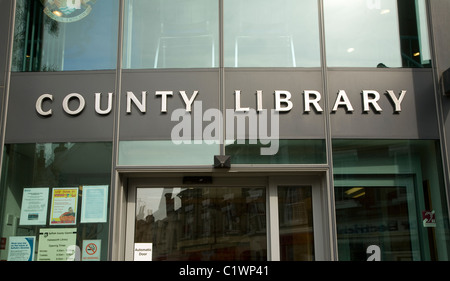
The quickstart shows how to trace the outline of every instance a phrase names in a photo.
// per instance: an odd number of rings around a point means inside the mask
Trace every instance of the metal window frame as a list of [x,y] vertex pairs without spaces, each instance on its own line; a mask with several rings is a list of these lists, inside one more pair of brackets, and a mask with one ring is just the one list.
[[[278,209],[278,201],[277,188],[280,186],[312,186],[313,204],[314,254],[316,260],[331,260],[330,241],[330,227],[329,222],[331,221],[324,198],[326,197],[326,186],[325,173],[269,173],[265,172],[253,173],[237,173],[219,174],[210,173],[214,179],[214,183],[198,187],[215,187],[219,188],[222,186],[245,187],[250,186],[264,187],[266,191],[266,197],[267,247],[267,257],[269,261],[280,261],[280,255]],[[138,186],[142,188],[154,188],[166,186],[180,186],[182,175],[195,175],[199,173],[168,173],[163,176],[159,173],[145,173],[138,176],[135,174],[131,175],[127,180],[126,186],[123,190],[124,195],[127,199],[123,201],[123,208],[125,211],[121,220],[123,225],[125,239],[116,244],[117,249],[121,248],[121,257],[117,256],[116,260],[133,261],[133,251],[135,219],[136,190]]]

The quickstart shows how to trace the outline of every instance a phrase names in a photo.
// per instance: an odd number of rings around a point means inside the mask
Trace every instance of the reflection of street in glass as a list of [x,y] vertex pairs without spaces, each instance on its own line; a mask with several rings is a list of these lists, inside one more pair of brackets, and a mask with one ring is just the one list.
[[263,188],[241,188],[237,187],[205,188],[192,187],[186,188],[172,187],[174,188],[138,188],[137,193],[135,243],[152,243],[152,260],[266,260],[266,224],[265,193]]

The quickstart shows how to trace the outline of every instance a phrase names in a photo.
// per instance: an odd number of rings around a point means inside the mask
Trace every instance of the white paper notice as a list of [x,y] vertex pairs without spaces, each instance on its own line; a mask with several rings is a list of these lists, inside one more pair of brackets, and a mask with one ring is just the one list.
[[49,188],[24,188],[23,196],[22,201],[20,221],[20,225],[46,225],[47,212],[49,195]]
[[38,261],[66,261],[75,260],[76,253],[74,251],[76,248],[76,228],[60,228],[56,229],[41,229],[40,232],[39,238],[38,257]]
[[25,237],[11,237],[9,238],[8,261],[34,261],[35,243],[35,237],[31,236]]
[[108,186],[83,186],[82,193],[82,202],[81,223],[101,223],[107,221],[107,208],[108,190]]
[[135,243],[134,256],[134,261],[152,261],[152,243]]

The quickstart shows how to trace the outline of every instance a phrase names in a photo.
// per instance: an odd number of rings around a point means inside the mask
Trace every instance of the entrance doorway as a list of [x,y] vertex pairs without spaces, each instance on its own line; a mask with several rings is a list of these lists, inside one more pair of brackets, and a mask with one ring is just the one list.
[[125,256],[126,260],[147,260],[156,261],[167,260],[190,261],[249,261],[286,260],[305,261],[330,259],[328,221],[325,205],[324,186],[322,176],[297,176],[291,175],[275,176],[258,174],[260,175],[216,176],[207,175],[136,178],[129,180],[128,187],[127,222]]

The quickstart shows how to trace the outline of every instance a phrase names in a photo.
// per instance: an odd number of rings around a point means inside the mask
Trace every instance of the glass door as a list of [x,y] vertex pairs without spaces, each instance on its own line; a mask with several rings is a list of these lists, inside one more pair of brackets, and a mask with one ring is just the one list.
[[295,179],[283,180],[267,177],[251,178],[245,177],[208,180],[188,182],[180,178],[177,185],[175,179],[159,179],[135,180],[129,187],[128,200],[126,260],[163,261],[167,260],[194,261],[254,261],[277,260],[312,260],[323,258],[323,241],[316,232],[317,226],[321,231],[321,211],[316,215],[315,205],[320,205],[320,200],[316,198],[320,190],[310,183],[301,183]]
[[329,217],[326,213],[327,199],[325,191],[325,184],[321,182],[321,177],[306,177],[285,176],[281,177],[269,177],[269,199],[271,214],[271,235],[270,244],[272,252],[271,256],[271,260],[289,261],[300,261],[331,260],[331,246],[330,242],[331,234],[329,230]]
[[[348,175],[344,178],[337,177],[335,181],[336,205],[337,237],[339,252],[339,259],[343,261],[350,260],[377,260],[390,261],[427,260],[431,258],[425,254],[432,252],[435,247],[432,232],[429,238],[426,230],[433,229],[420,225],[421,219],[420,205],[425,205],[420,203],[423,199],[418,191],[416,191],[414,176],[410,175],[392,176]],[[371,251],[374,247],[377,251]]]

